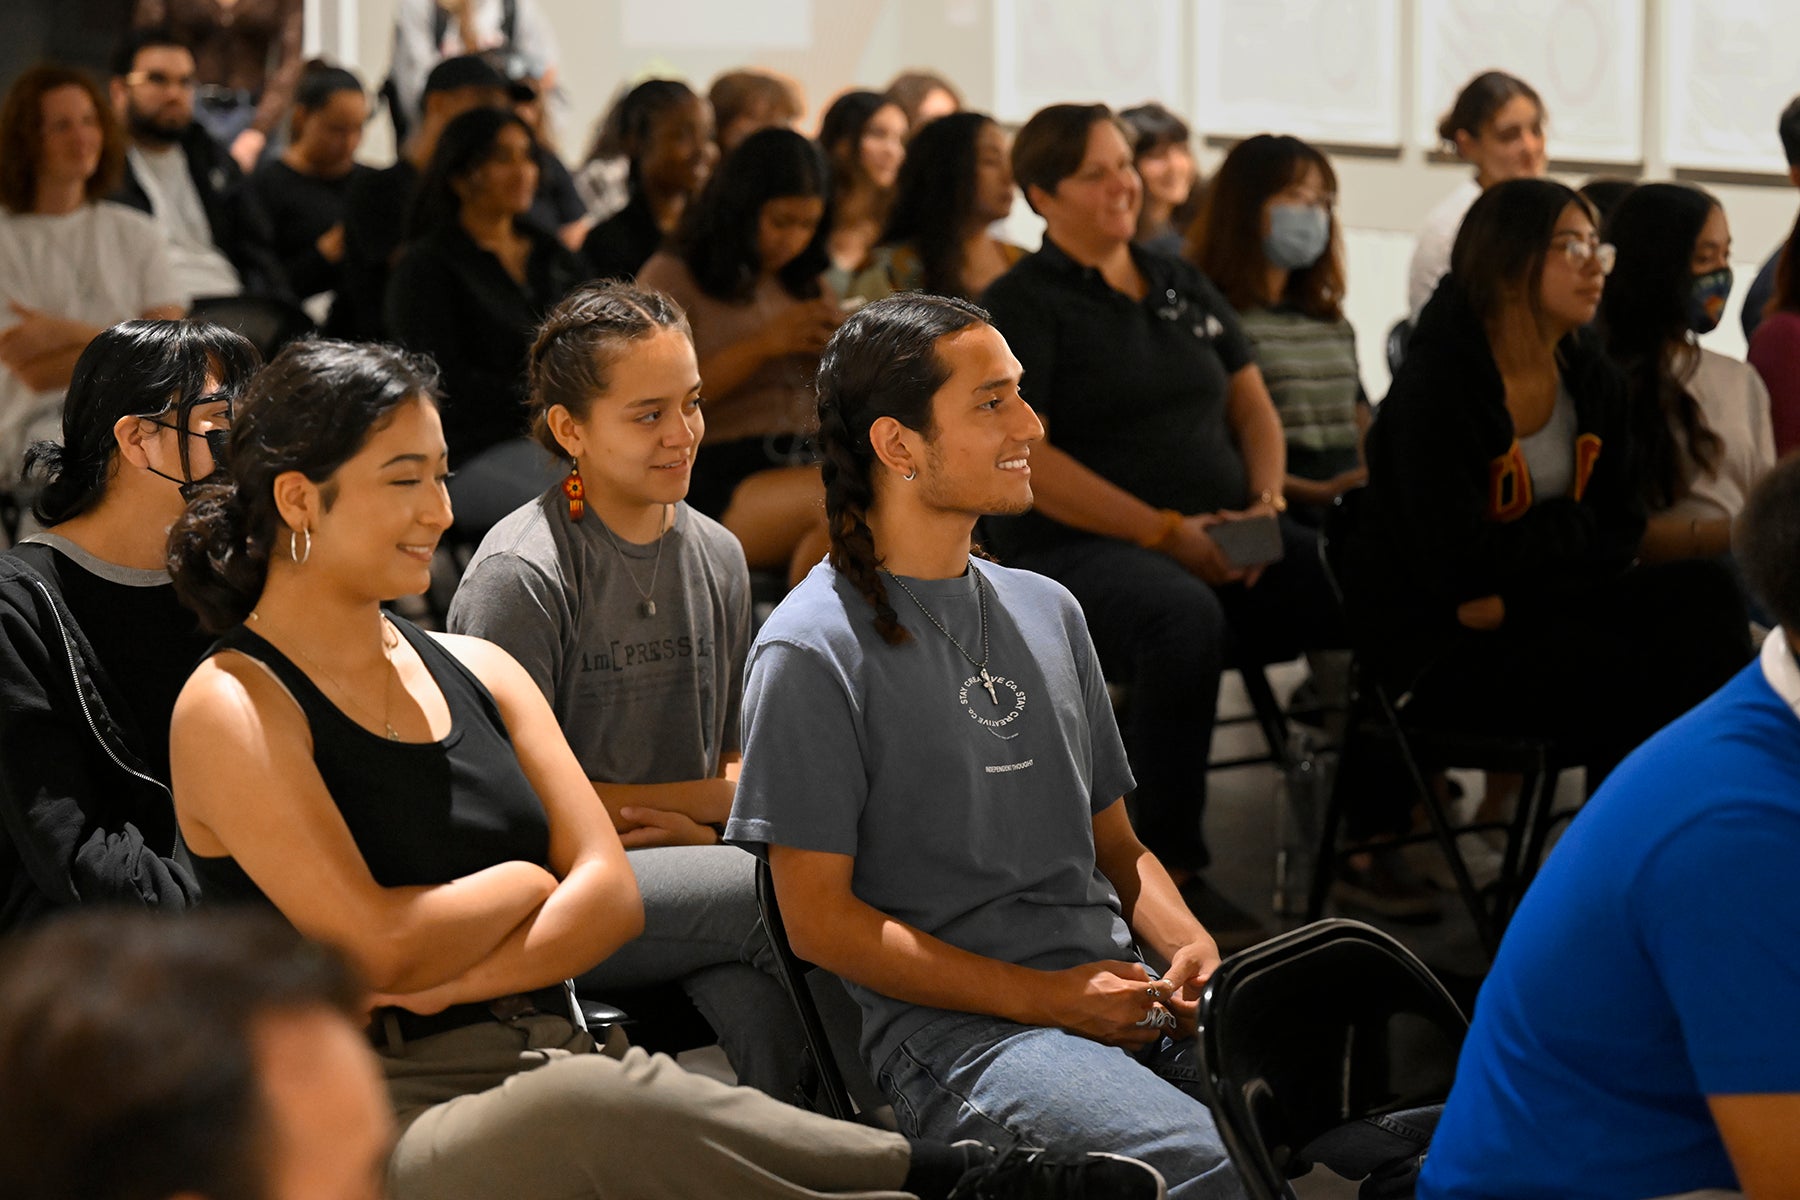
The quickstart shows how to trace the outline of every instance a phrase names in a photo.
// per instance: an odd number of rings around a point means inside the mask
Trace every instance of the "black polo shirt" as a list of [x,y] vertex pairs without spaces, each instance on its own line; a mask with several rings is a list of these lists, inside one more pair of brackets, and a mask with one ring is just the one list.
[[[1132,245],[1131,256],[1148,286],[1141,302],[1111,287],[1097,269],[1080,265],[1046,238],[1040,251],[1020,261],[988,288],[981,300],[1024,369],[1022,393],[1045,420],[1051,442],[1102,477],[1152,505],[1191,514],[1243,507],[1248,501],[1247,471],[1226,414],[1229,377],[1254,361],[1252,348],[1227,300],[1196,268],[1181,260]],[[1075,530],[1035,513],[999,524],[993,535],[1007,553],[1015,555],[1077,537]]]

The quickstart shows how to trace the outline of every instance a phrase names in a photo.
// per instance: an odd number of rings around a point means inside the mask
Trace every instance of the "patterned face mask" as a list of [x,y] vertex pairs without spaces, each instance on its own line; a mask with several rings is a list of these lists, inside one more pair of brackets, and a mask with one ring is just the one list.
[[1707,334],[1718,325],[1733,284],[1733,272],[1728,266],[1695,277],[1689,305],[1689,327],[1696,334]]

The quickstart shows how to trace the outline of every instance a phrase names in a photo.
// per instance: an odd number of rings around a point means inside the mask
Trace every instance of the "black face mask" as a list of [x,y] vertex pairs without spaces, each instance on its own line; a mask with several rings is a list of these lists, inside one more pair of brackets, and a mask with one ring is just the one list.
[[180,479],[160,471],[153,467],[146,467],[151,473],[176,484],[183,500],[190,503],[205,486],[230,482],[230,477],[224,466],[230,435],[229,429],[212,429],[199,434],[162,421],[153,421],[160,426],[176,430],[190,437],[200,437],[206,442],[213,464],[213,470],[207,475],[199,478]]

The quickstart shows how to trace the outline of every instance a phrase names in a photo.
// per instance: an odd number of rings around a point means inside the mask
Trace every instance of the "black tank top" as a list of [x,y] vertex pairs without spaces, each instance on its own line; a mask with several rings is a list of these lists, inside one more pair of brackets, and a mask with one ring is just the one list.
[[[404,619],[390,618],[420,657],[445,698],[451,717],[451,731],[441,742],[396,742],[363,728],[334,705],[299,667],[259,635],[242,625],[223,636],[210,651],[235,650],[267,666],[298,702],[310,725],[315,765],[376,882],[385,887],[441,884],[504,861],[520,860],[546,866],[549,837],[547,820],[539,798],[524,775],[494,698],[459,659]],[[267,902],[261,891],[230,856],[208,857],[189,854],[204,903]]]

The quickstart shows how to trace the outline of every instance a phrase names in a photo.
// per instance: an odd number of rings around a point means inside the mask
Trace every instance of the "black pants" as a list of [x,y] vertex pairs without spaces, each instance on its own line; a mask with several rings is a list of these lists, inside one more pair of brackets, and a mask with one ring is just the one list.
[[1285,557],[1267,568],[1253,589],[1234,584],[1213,589],[1166,555],[1112,539],[1085,536],[1062,545],[1017,555],[1008,564],[1046,574],[1069,588],[1081,605],[1107,678],[1131,687],[1121,730],[1137,785],[1133,800],[1138,835],[1167,867],[1195,870],[1211,861],[1202,832],[1208,754],[1221,673],[1236,662],[1280,662],[1304,650],[1345,645],[1338,614],[1318,560],[1316,533],[1284,517],[1280,520]]
[[[1532,623],[1507,624],[1492,632],[1461,630],[1414,678],[1386,680],[1396,701],[1408,694],[1401,718],[1420,727],[1551,739],[1566,758],[1585,767],[1590,794],[1631,750],[1730,680],[1752,657],[1744,599],[1729,568],[1715,560],[1692,560],[1634,569],[1596,586],[1593,591]],[[1363,764],[1369,779],[1347,814],[1353,840],[1407,827],[1412,799],[1395,762],[1391,776],[1374,762]]]

